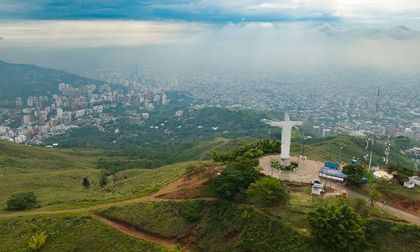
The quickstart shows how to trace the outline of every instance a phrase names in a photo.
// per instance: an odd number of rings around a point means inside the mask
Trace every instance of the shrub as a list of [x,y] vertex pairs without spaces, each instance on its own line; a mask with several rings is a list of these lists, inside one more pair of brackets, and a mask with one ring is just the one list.
[[288,194],[286,186],[278,180],[274,178],[270,177],[263,177],[250,185],[247,192],[249,197],[250,201],[258,204],[264,206],[271,206],[279,204],[283,204],[287,202],[288,198]]
[[37,197],[34,192],[25,192],[23,193],[19,193],[11,195],[7,202],[7,209],[10,210],[24,210],[31,209],[37,207],[38,207],[38,201]]
[[360,185],[362,181],[362,177],[364,176],[364,169],[362,165],[358,164],[349,164],[343,167],[343,173],[347,174],[348,176],[348,180],[351,184],[356,185]]
[[220,176],[216,177],[214,181],[217,196],[222,199],[229,200],[241,201],[245,199],[246,191],[249,185],[257,180],[260,176],[257,170],[258,160],[245,158],[241,158],[236,161],[230,162],[227,168],[222,172]]
[[42,233],[37,233],[31,236],[30,240],[28,241],[28,245],[31,250],[33,251],[37,251],[41,249],[45,244],[46,243],[47,235],[45,232],[40,232]]
[[271,167],[275,169],[280,169],[281,168],[281,164],[280,161],[274,160],[272,161],[271,162]]
[[360,215],[353,210],[350,206],[342,202],[339,206],[329,205],[317,208],[316,210],[308,214],[308,218],[312,234],[316,237],[317,240],[329,249],[336,251],[357,251],[364,244],[365,240],[363,221]]
[[381,194],[374,188],[372,188],[369,194],[369,198],[370,204],[372,206],[376,205],[374,204],[381,199]]
[[101,175],[99,180],[99,184],[101,187],[105,187],[107,185],[108,181],[107,177],[102,169]]
[[281,170],[291,171],[296,169],[298,167],[298,163],[294,162],[291,162],[289,165],[285,166],[281,166]]
[[83,180],[82,184],[85,189],[86,187],[86,189],[90,187],[90,183],[87,177],[84,177]]
[[388,168],[394,175],[395,173],[395,178],[397,179],[400,184],[402,184],[407,181],[408,181],[408,177],[413,176],[414,174],[414,170],[411,168],[403,165],[397,164],[391,164]]

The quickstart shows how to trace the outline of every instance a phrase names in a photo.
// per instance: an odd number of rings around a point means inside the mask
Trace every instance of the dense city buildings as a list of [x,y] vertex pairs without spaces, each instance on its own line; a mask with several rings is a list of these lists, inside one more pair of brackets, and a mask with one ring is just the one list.
[[420,141],[420,85],[418,76],[399,74],[393,74],[362,69],[330,70],[323,74],[316,72],[291,72],[273,73],[237,72],[231,71],[219,72],[194,71],[171,73],[164,73],[145,70],[139,70],[135,72],[124,72],[108,69],[108,71],[100,70],[84,73],[88,77],[102,79],[111,83],[123,83],[128,86],[162,86],[172,90],[184,90],[190,92],[208,106],[226,107],[234,109],[252,109],[272,112],[280,119],[284,112],[289,112],[293,119],[303,120],[307,123],[312,134],[322,137],[327,137],[337,134],[347,134],[355,136],[364,136],[373,133],[379,136],[405,136]]
[[[44,139],[49,136],[61,134],[72,128],[83,126],[93,126],[101,128],[101,125],[110,121],[116,120],[117,116],[109,112],[118,105],[132,105],[140,111],[153,111],[155,106],[159,104],[166,105],[170,101],[163,90],[145,90],[137,88],[113,88],[109,85],[98,86],[90,84],[76,88],[70,84],[60,83],[58,86],[59,94],[53,94],[50,96],[38,96],[20,97],[16,98],[16,108],[2,109],[0,116],[2,123],[0,127],[0,139],[11,141],[18,143],[42,143]],[[136,114],[129,117],[137,123],[148,119],[149,115],[147,112]]]

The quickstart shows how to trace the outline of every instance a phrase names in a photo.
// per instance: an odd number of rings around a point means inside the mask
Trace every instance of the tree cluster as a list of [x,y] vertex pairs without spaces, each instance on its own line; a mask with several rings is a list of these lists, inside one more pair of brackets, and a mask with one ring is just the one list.
[[25,210],[35,208],[39,206],[39,205],[37,197],[34,192],[22,192],[24,193],[19,193],[11,195],[7,202],[7,209],[10,210]]
[[248,194],[248,198],[250,201],[262,206],[272,206],[280,204],[285,204],[288,200],[289,196],[287,187],[281,182],[277,179],[270,177],[262,177],[250,185],[247,192]]
[[394,163],[390,165],[389,164],[388,170],[393,173],[395,177],[398,181],[401,185],[402,184],[407,181],[409,177],[414,175],[415,171],[411,168],[400,164],[396,164]]
[[225,162],[234,161],[237,157],[258,158],[267,154],[272,154],[280,152],[280,143],[276,141],[262,140],[254,144],[246,145],[242,146],[231,151],[213,152],[212,157],[214,161],[219,162]]
[[352,184],[355,185],[360,185],[362,181],[363,175],[364,177],[365,170],[363,166],[359,164],[349,164],[343,167],[343,173],[347,174],[348,176],[347,180]]
[[242,157],[236,160],[229,163],[226,169],[224,169],[220,175],[213,180],[216,189],[216,193],[219,198],[227,200],[240,201],[244,200],[246,197],[246,192],[250,184],[255,182],[261,176],[257,170],[258,164],[258,160]]
[[311,230],[312,233],[319,242],[328,248],[334,251],[360,251],[360,249],[365,242],[364,224],[361,216],[348,205],[344,203],[337,205],[329,205],[317,208],[316,210],[308,214],[308,218]]

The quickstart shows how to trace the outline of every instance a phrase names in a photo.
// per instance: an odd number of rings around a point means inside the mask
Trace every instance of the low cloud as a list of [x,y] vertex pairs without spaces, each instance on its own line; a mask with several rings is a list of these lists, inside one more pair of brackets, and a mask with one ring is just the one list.
[[5,57],[15,61],[19,57],[24,60],[31,59],[50,63],[63,59],[65,66],[71,58],[74,65],[91,55],[91,60],[97,60],[90,65],[105,64],[115,64],[129,66],[141,65],[170,71],[175,68],[207,70],[214,68],[240,70],[264,70],[277,72],[285,70],[298,71],[321,68],[329,70],[337,66],[355,66],[364,68],[397,69],[419,73],[420,65],[420,35],[418,30],[404,26],[368,26],[301,23],[250,22],[236,23],[228,23],[224,25],[208,25],[184,22],[105,21],[33,21],[0,24],[0,30],[7,39],[0,48],[0,57]]
[[159,44],[172,43],[181,40],[187,39],[190,35],[201,31],[204,26],[192,23],[170,22],[136,21],[21,21],[15,22],[0,23],[0,30],[7,39],[9,47],[24,47],[28,46],[35,47],[101,47],[124,46],[140,46],[154,44]]

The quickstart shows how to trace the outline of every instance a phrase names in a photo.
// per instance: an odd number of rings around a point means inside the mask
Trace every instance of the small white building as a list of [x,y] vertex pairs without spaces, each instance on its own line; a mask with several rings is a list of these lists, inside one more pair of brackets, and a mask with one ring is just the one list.
[[413,182],[416,186],[420,186],[420,177],[418,176],[413,176],[409,177],[409,182]]
[[404,182],[403,186],[409,189],[411,189],[415,187],[415,183],[410,181],[406,181],[408,182]]

